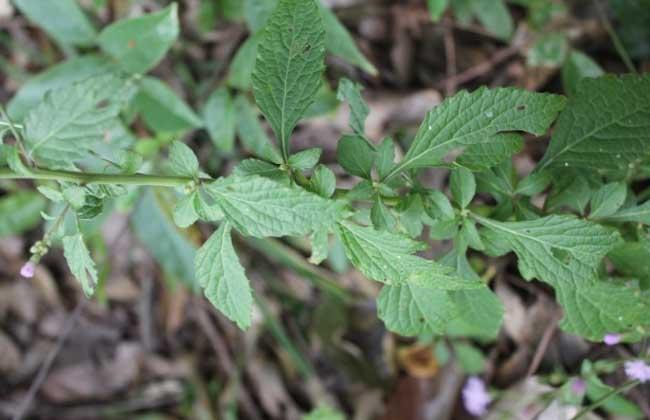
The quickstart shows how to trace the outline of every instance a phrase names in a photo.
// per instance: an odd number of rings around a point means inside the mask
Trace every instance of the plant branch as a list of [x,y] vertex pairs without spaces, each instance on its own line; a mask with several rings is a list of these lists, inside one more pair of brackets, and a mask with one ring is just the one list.
[[624,392],[630,389],[639,384],[639,380],[634,380],[626,383],[616,388],[614,388],[596,400],[591,404],[585,407],[573,417],[572,416],[571,420],[577,420],[581,418],[585,415],[594,410],[598,408],[608,399],[613,396]]

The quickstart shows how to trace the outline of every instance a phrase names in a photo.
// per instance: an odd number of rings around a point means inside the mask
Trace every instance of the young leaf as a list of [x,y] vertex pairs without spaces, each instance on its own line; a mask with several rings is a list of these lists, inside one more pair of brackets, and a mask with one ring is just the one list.
[[411,146],[403,159],[386,178],[391,177],[403,170],[440,165],[447,153],[456,148],[490,141],[497,133],[509,131],[522,131],[538,135],[544,134],[564,105],[564,98],[556,95],[535,93],[513,88],[500,88],[492,89],[482,88],[470,93],[463,91],[448,99],[428,113],[419,129]]
[[258,54],[253,75],[253,90],[257,104],[271,125],[281,146],[282,154],[285,162],[289,155],[289,138],[295,126],[313,101],[321,83],[321,76],[324,66],[324,28],[318,7],[314,0],[281,0],[264,28],[263,37],[258,47]]
[[622,206],[625,201],[627,193],[627,186],[621,182],[614,182],[605,185],[595,192],[591,200],[591,205],[590,218],[595,219],[611,216],[613,214]]
[[280,182],[285,180],[288,181],[289,179],[287,172],[280,169],[278,165],[264,161],[252,158],[241,161],[235,168],[232,174],[241,177],[257,175],[278,181]]
[[179,198],[173,212],[173,218],[176,225],[182,228],[187,228],[195,223],[200,218],[196,210],[196,206],[195,202],[198,198],[198,193],[195,191],[190,194]]
[[585,78],[580,82],[576,96],[570,99],[565,110],[558,119],[557,125],[546,153],[538,165],[538,170],[561,167],[573,167],[597,170],[612,169],[625,169],[632,162],[650,153],[650,132],[647,128],[647,117],[650,110],[650,76],[625,75],[620,77],[606,76],[597,79]]
[[394,162],[395,156],[395,147],[391,138],[385,138],[382,142],[377,148],[376,157],[376,166],[377,174],[381,180],[391,171],[395,164]]
[[473,173],[465,167],[459,167],[452,171],[450,179],[450,188],[454,199],[463,210],[470,203],[476,192],[476,181]]
[[339,82],[337,94],[337,99],[341,101],[348,100],[350,107],[350,120],[349,125],[357,135],[364,136],[365,130],[365,122],[369,112],[369,108],[361,95],[362,86],[353,82],[348,79],[343,78]]
[[206,296],[211,303],[226,316],[233,321],[243,330],[247,329],[251,324],[251,316],[253,304],[253,299],[250,286],[244,270],[239,261],[233,246],[231,236],[231,225],[227,222],[221,224],[219,228],[197,252],[195,262],[195,267],[197,278]]
[[102,50],[117,61],[122,69],[130,73],[142,74],[155,67],[178,37],[179,31],[179,24],[176,3],[173,3],[161,11],[132,19],[118,21],[105,28],[98,37],[99,44]]
[[66,87],[49,92],[41,103],[29,113],[25,120],[25,147],[28,157],[38,163],[59,168],[70,168],[72,163],[88,156],[90,151],[106,140],[106,131],[116,123],[116,119],[123,106],[131,97],[134,91],[134,86],[132,82],[111,74],[93,77]]
[[295,187],[286,186],[268,179],[257,176],[243,177],[231,176],[216,181],[209,185],[206,189],[236,229],[245,235],[257,237],[296,235],[303,235],[321,227],[331,225],[343,215],[343,203],[332,200],[327,200],[317,195]]
[[153,130],[160,133],[176,133],[195,128],[201,127],[204,123],[189,106],[173,91],[166,85],[157,79],[149,77],[144,77],[141,81],[141,86],[140,90],[136,96],[133,105],[136,111],[140,112],[147,126]]
[[64,236],[62,240],[65,258],[72,273],[82,286],[84,292],[88,297],[92,296],[98,280],[98,276],[95,265],[85,244],[81,232],[71,236]]
[[391,212],[382,202],[381,198],[377,197],[371,209],[371,220],[374,226],[378,230],[393,230],[396,224],[396,220]]
[[424,201],[424,206],[425,210],[430,217],[434,219],[438,219],[453,220],[455,216],[454,210],[448,198],[441,192],[437,190],[430,190],[427,194]]
[[339,141],[337,147],[337,160],[342,167],[349,173],[356,176],[367,179],[371,179],[371,172],[375,159],[375,149],[363,138],[358,136],[348,135],[344,135]]
[[336,189],[336,178],[332,170],[327,167],[327,166],[320,164],[315,169],[310,181],[311,187],[310,189],[317,194],[325,198],[330,198],[334,193]]
[[190,177],[197,177],[199,172],[199,166],[198,161],[193,151],[185,144],[179,141],[175,141],[170,145],[169,152],[169,165],[172,172],[176,175]]
[[51,36],[60,43],[66,45],[88,46],[93,44],[97,35],[95,29],[88,20],[75,0],[38,1],[28,0],[13,0],[16,7],[31,21],[39,25]]
[[471,2],[472,4],[474,13],[483,26],[490,32],[499,38],[505,40],[510,38],[514,30],[514,23],[506,5],[503,0],[475,0]]
[[230,94],[226,88],[219,88],[212,93],[209,98],[203,109],[203,122],[208,132],[213,143],[219,152],[226,154],[231,153],[234,149],[235,131],[237,118],[236,117],[234,104]]
[[294,154],[289,157],[288,162],[289,166],[295,169],[300,170],[308,170],[314,167],[319,162],[322,150],[318,148],[310,148]]
[[557,68],[564,62],[569,49],[569,45],[568,40],[565,34],[560,32],[551,32],[539,38],[528,51],[527,56],[527,65],[531,67],[538,67]]

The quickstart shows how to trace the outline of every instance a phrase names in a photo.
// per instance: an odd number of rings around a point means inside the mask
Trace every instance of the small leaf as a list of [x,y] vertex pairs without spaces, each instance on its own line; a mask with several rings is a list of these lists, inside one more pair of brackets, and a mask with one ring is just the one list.
[[99,44],[102,50],[117,61],[124,70],[130,73],[143,74],[157,65],[177,38],[179,33],[179,25],[176,2],[158,12],[131,19],[123,20],[114,23],[105,28],[98,37]]
[[179,141],[175,141],[170,145],[169,152],[169,166],[173,174],[192,178],[198,176],[199,170],[199,166],[198,161],[193,151],[185,144]]
[[320,148],[310,148],[294,154],[289,157],[288,162],[289,166],[295,169],[300,170],[308,170],[314,167],[319,162],[322,151]]
[[237,121],[234,104],[229,92],[226,88],[219,88],[212,93],[209,98],[203,109],[203,122],[208,132],[213,143],[219,152],[226,154],[231,153],[234,149],[236,122]]
[[309,261],[310,263],[318,265],[327,258],[329,250],[329,229],[326,227],[315,230],[310,236],[312,251]]
[[474,249],[480,251],[484,250],[485,247],[475,226],[474,222],[467,218],[465,218],[462,225],[461,234],[464,238],[469,246]]
[[20,234],[37,226],[40,221],[40,213],[46,209],[46,201],[37,193],[30,191],[22,191],[20,190],[0,198],[0,237]]
[[241,95],[235,99],[235,107],[238,118],[237,123],[237,132],[239,137],[245,148],[256,156],[268,161],[278,164],[282,162],[282,157],[275,146],[268,137],[260,123],[256,111],[248,101],[245,96]]
[[317,194],[325,198],[331,198],[336,189],[336,178],[332,170],[325,165],[319,164],[315,169],[313,174],[310,180],[311,190]]
[[197,252],[195,262],[197,278],[208,300],[227,317],[233,321],[243,330],[251,326],[251,316],[253,304],[253,299],[249,282],[245,275],[244,269],[241,265],[232,244],[231,235],[231,225],[227,222],[222,224],[219,228]]
[[83,207],[86,201],[86,193],[84,188],[74,185],[68,187],[63,190],[63,196],[68,204],[74,209],[77,210]]
[[261,39],[261,34],[257,33],[247,39],[240,47],[232,61],[229,67],[227,82],[229,86],[245,91],[250,88],[256,59],[258,46]]
[[616,212],[621,207],[625,201],[627,193],[627,186],[621,182],[613,182],[605,185],[596,191],[592,197],[591,204],[590,218],[596,219],[610,216]]
[[396,220],[391,212],[382,202],[381,198],[378,197],[375,201],[371,209],[371,219],[374,226],[377,230],[393,230],[396,224]]
[[98,280],[98,276],[95,265],[85,244],[81,232],[71,236],[64,236],[62,240],[65,258],[72,273],[82,286],[85,295],[89,297],[93,295]]
[[363,138],[358,136],[346,135],[339,140],[337,148],[337,162],[349,173],[367,179],[371,179],[371,172],[375,159],[375,149]]
[[475,15],[484,27],[490,32],[499,38],[507,41],[511,36],[514,30],[514,25],[513,20],[507,7],[503,0],[475,0],[471,2]]
[[430,217],[434,219],[440,219],[453,220],[455,216],[454,210],[448,198],[441,192],[437,190],[430,190],[425,197],[424,206],[425,210]]
[[542,192],[551,184],[552,178],[548,173],[542,172],[533,172],[526,177],[518,183],[516,188],[515,193],[527,196],[533,196]]
[[166,85],[157,79],[149,77],[145,77],[141,79],[141,87],[139,92],[135,97],[133,105],[135,110],[140,113],[148,127],[157,132],[162,133],[176,133],[195,128],[201,127],[204,123],[189,106],[173,91]]
[[377,149],[376,164],[377,174],[381,180],[392,170],[395,165],[394,161],[395,157],[395,149],[393,141],[391,138],[385,138],[382,142]]
[[583,78],[596,78],[604,75],[603,69],[592,59],[587,55],[579,51],[572,51],[568,56],[562,68],[562,82],[567,95],[572,96],[576,94],[579,83]]
[[434,22],[438,22],[448,7],[449,0],[427,0],[428,9],[432,19]]
[[466,208],[469,203],[470,203],[476,192],[476,181],[472,172],[464,167],[460,167],[452,170],[450,181],[450,188],[455,202],[462,208]]
[[287,172],[280,169],[278,165],[257,159],[250,158],[252,159],[245,159],[238,164],[233,171],[233,175],[244,177],[246,176],[257,175],[278,181],[289,180]]
[[197,199],[197,192],[193,192],[180,198],[179,198],[173,212],[173,218],[176,225],[182,228],[187,228],[192,225],[198,220],[199,216],[196,210],[196,206],[195,202]]
[[614,214],[607,217],[608,221],[621,222],[628,222],[639,223],[647,225],[650,225],[650,199],[642,204],[635,206],[625,208],[620,210]]
[[271,125],[281,146],[282,154],[286,162],[289,155],[289,138],[297,123],[311,104],[320,86],[323,69],[325,48],[324,43],[325,34],[318,6],[314,0],[281,0],[263,30],[263,36],[258,48],[258,54],[253,75],[253,90],[257,104]]
[[339,84],[337,94],[337,99],[341,101],[348,101],[350,106],[350,120],[349,125],[358,136],[363,136],[365,132],[365,123],[369,110],[367,105],[361,95],[362,86],[344,78],[339,81]]
[[561,32],[546,34],[539,38],[527,52],[527,65],[531,67],[539,67],[556,68],[561,66],[564,62],[569,49],[569,45],[566,35]]

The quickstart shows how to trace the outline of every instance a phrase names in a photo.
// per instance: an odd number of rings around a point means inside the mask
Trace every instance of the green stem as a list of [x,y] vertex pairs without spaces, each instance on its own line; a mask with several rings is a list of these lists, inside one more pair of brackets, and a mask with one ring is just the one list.
[[596,400],[591,404],[585,407],[574,416],[570,420],[577,420],[584,416],[590,412],[598,408],[609,398],[613,396],[626,391],[630,389],[639,384],[639,381],[635,380],[626,383],[618,387],[611,390]]
[[11,128],[13,124],[14,129],[23,130],[23,126],[21,124],[13,123],[8,121],[4,121],[0,120],[0,127],[7,127]]
[[110,184],[129,185],[158,186],[169,187],[182,186],[192,181],[192,178],[179,176],[166,176],[142,174],[125,175],[121,174],[87,173],[58,170],[31,168],[28,174],[17,174],[7,167],[0,167],[0,179],[22,179],[45,180],[64,181],[75,182],[83,184]]

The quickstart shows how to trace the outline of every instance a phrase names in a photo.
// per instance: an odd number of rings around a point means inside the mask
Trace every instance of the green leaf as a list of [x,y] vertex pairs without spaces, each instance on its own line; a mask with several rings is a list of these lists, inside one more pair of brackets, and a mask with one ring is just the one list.
[[515,193],[527,196],[533,196],[540,193],[546,189],[550,184],[552,180],[551,176],[545,172],[532,172],[518,183],[516,188]]
[[441,165],[446,154],[457,148],[491,141],[497,133],[511,131],[522,131],[537,135],[543,135],[565,104],[564,98],[556,95],[535,93],[513,88],[500,88],[492,89],[482,88],[470,93],[462,91],[448,99],[428,113],[419,129],[413,142],[404,158],[388,176],[392,176],[402,170]]
[[95,265],[85,244],[81,232],[71,236],[64,236],[62,240],[65,258],[72,273],[82,286],[85,295],[89,297],[93,295],[98,280],[98,276]]
[[430,217],[434,219],[443,219],[450,220],[455,218],[455,212],[448,198],[441,192],[437,190],[431,190],[425,195],[424,206],[425,210]]
[[473,173],[465,167],[459,167],[452,171],[450,179],[450,188],[454,199],[459,206],[464,209],[470,203],[476,192],[476,181]]
[[427,0],[428,8],[433,21],[438,22],[448,7],[449,4],[449,0]]
[[17,191],[1,198],[0,199],[0,237],[19,234],[35,227],[40,221],[40,213],[45,210],[46,202],[44,198],[37,193],[30,191]]
[[609,258],[620,273],[637,278],[642,288],[646,289],[650,288],[650,241],[646,240],[636,242],[625,242],[611,251],[608,255]]
[[325,198],[331,198],[336,189],[336,178],[332,170],[325,165],[319,164],[315,169],[313,174],[310,180],[311,190],[315,193]]
[[254,69],[258,46],[261,39],[261,34],[257,33],[247,39],[238,50],[229,67],[227,82],[229,86],[245,91],[250,88],[252,80],[252,74]]
[[650,132],[647,128],[650,109],[650,76],[625,75],[620,77],[606,76],[597,79],[585,78],[580,83],[575,97],[569,99],[567,106],[558,119],[557,125],[546,153],[538,166],[538,170],[561,167],[573,167],[597,170],[616,169],[620,170],[627,169],[627,166],[650,153]]
[[29,20],[43,28],[48,34],[60,43],[66,45],[88,46],[93,44],[97,33],[75,0],[33,1],[35,0],[12,0],[16,6]]
[[319,7],[325,31],[325,46],[330,53],[341,58],[368,73],[374,76],[378,74],[377,70],[358,49],[352,37],[333,12],[319,1]]
[[144,77],[141,81],[141,86],[140,90],[136,96],[133,105],[136,111],[140,112],[147,126],[153,130],[160,133],[176,133],[195,128],[201,127],[203,123],[201,119],[195,113],[179,96],[166,85],[157,79],[149,77]]
[[482,352],[475,347],[471,345],[463,343],[457,343],[453,345],[455,354],[461,367],[466,374],[481,374],[485,369],[486,360]]
[[591,199],[591,205],[590,218],[595,219],[611,216],[613,214],[622,206],[625,201],[627,194],[627,186],[621,182],[614,182],[605,185],[596,191],[595,192]]
[[353,131],[360,136],[363,136],[365,132],[365,122],[369,112],[369,108],[361,95],[362,86],[353,82],[348,79],[343,78],[339,82],[337,93],[337,99],[340,101],[348,101],[350,106],[350,120],[349,124]]
[[76,185],[71,185],[63,190],[63,196],[65,200],[73,209],[77,210],[84,206],[86,199],[86,193],[83,187],[80,187]]
[[375,159],[375,150],[364,138],[352,135],[344,135],[339,141],[337,147],[337,162],[349,173],[356,176],[367,179],[371,179],[371,172]]
[[460,165],[475,171],[479,171],[493,167],[510,158],[514,154],[519,153],[523,148],[524,139],[519,133],[502,133],[494,136],[488,142],[469,145],[457,160]]
[[258,32],[266,24],[278,2],[277,0],[243,0],[244,16],[250,30],[254,33]]
[[254,175],[257,175],[278,181],[289,180],[287,172],[282,170],[275,164],[260,160],[251,158],[252,159],[246,159],[240,162],[235,168],[233,172],[234,175],[242,177]]
[[288,161],[289,167],[299,170],[308,170],[312,168],[317,165],[320,159],[322,152],[321,148],[310,148],[312,149],[307,149],[294,154],[289,157]]
[[169,167],[173,174],[181,176],[192,177],[197,177],[199,172],[199,166],[198,161],[193,151],[185,144],[179,141],[175,141],[170,145],[169,152]]
[[463,221],[462,228],[460,233],[463,239],[467,244],[467,245],[476,250],[483,251],[485,247],[481,239],[475,224],[471,219],[465,218]]
[[583,78],[595,78],[604,75],[603,69],[592,59],[587,55],[579,51],[573,50],[568,56],[562,68],[562,72],[561,72],[564,89],[568,96],[572,96],[576,94],[579,83]]
[[315,230],[310,236],[312,251],[309,261],[310,263],[318,265],[327,258],[329,251],[329,228],[326,227]]
[[263,37],[258,47],[258,54],[253,75],[253,90],[257,104],[271,125],[281,146],[282,154],[286,162],[289,155],[289,138],[297,123],[311,104],[321,84],[321,77],[324,67],[324,30],[318,7],[314,0],[281,0],[263,30]]
[[111,138],[106,138],[107,131],[115,125],[120,111],[133,94],[134,86],[132,82],[111,74],[93,77],[66,87],[62,87],[47,94],[42,102],[28,114],[25,120],[25,147],[28,157],[38,163],[60,168],[69,168],[72,163],[88,156],[90,151]]
[[28,112],[39,104],[48,91],[58,89],[89,78],[89,77],[94,76],[108,72],[113,66],[105,57],[94,54],[90,54],[81,57],[77,57],[58,63],[35,76],[29,79],[26,83],[21,86],[19,90],[9,103],[7,111],[10,117],[17,121],[21,121]]
[[115,59],[124,70],[130,73],[143,74],[157,65],[177,38],[179,33],[179,23],[176,3],[173,3],[161,11],[139,17],[116,22],[103,29],[98,38],[99,45],[104,52]]
[[338,411],[330,407],[325,405],[326,406],[321,406],[311,412],[303,417],[303,420],[345,420],[345,416]]
[[507,7],[503,0],[474,0],[472,3],[474,13],[483,26],[490,32],[502,40],[508,40],[511,36],[514,30],[514,25],[513,20]]
[[375,161],[377,173],[380,179],[383,179],[392,169],[395,165],[394,161],[395,157],[395,149],[393,141],[391,138],[385,138],[382,142],[377,148],[376,163]]
[[178,199],[173,212],[173,220],[178,227],[187,228],[195,223],[200,218],[196,210],[196,201],[198,198],[198,193],[195,191]]
[[206,189],[236,229],[245,235],[257,237],[296,235],[302,235],[307,234],[318,228],[331,225],[343,215],[343,203],[332,200],[328,200],[299,188],[287,186],[271,180],[257,176],[243,177],[231,176],[216,181],[209,185]]
[[276,147],[267,136],[259,121],[256,111],[248,101],[245,96],[241,95],[235,99],[235,107],[238,118],[237,123],[237,132],[244,147],[256,156],[271,162],[280,164],[282,162],[282,158]]
[[556,68],[561,66],[564,62],[569,50],[569,44],[565,33],[555,32],[546,34],[539,38],[527,52],[527,65],[531,67],[539,67]]
[[642,204],[636,206],[625,208],[620,210],[614,214],[607,217],[608,221],[621,222],[628,222],[639,223],[647,225],[650,225],[650,199]]
[[370,213],[371,220],[374,226],[378,230],[393,230],[396,224],[396,220],[391,212],[382,202],[381,198],[377,197],[371,209],[371,215]]
[[221,224],[219,228],[196,253],[195,268],[199,283],[209,301],[226,316],[233,321],[243,330],[247,329],[251,324],[251,316],[253,304],[253,299],[249,282],[245,275],[244,269],[241,265],[232,244],[231,233],[231,225],[227,222]]
[[227,88],[219,88],[212,93],[209,98],[203,109],[203,122],[208,132],[213,143],[219,152],[226,154],[230,153],[234,150],[235,132],[237,119],[234,104],[231,96]]

